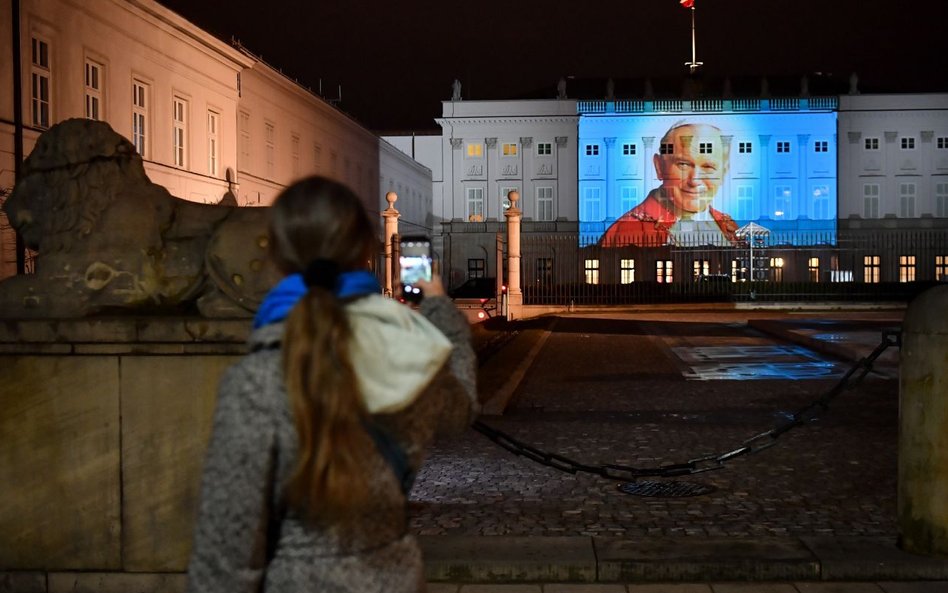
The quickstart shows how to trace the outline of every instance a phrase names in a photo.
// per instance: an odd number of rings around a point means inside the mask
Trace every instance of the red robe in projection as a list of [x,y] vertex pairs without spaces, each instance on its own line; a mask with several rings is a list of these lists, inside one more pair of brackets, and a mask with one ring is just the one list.
[[[615,221],[605,232],[598,243],[605,247],[616,247],[628,245],[649,246],[660,246],[668,243],[669,230],[677,221],[676,215],[664,205],[659,188],[651,191],[644,201]],[[727,240],[733,243],[737,241],[735,234],[738,228],[736,222],[728,215],[709,206],[709,213]]]

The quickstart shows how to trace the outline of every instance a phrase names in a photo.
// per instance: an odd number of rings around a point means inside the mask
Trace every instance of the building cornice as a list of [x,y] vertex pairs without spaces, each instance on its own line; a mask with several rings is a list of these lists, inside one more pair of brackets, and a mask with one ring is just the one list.
[[506,116],[488,117],[448,117],[436,118],[435,122],[442,126],[449,123],[454,127],[473,126],[496,125],[527,124],[527,125],[548,124],[577,124],[579,120],[579,115],[574,116]]

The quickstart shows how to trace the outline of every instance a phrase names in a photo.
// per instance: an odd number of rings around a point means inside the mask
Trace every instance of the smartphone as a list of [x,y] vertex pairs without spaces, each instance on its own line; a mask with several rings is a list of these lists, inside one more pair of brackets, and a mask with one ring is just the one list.
[[399,262],[400,266],[400,280],[402,288],[402,298],[409,302],[419,302],[423,297],[422,290],[416,284],[418,280],[430,281],[432,277],[432,261],[431,242],[429,238],[422,236],[404,236],[400,240]]

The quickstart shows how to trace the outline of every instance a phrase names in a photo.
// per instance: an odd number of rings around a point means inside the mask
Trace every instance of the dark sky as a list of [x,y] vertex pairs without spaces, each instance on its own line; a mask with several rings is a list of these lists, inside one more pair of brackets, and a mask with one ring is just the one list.
[[[638,87],[620,81],[652,79],[676,82],[668,88],[679,88],[688,71],[682,63],[690,59],[690,12],[674,0],[640,0],[575,2],[523,0],[414,1],[342,0],[159,0],[169,8],[224,39],[238,38],[246,47],[288,75],[317,90],[321,78],[324,96],[334,97],[339,83],[343,87],[340,107],[374,130],[438,129],[432,120],[441,114],[440,100],[450,99],[452,80],[461,79],[464,99],[488,99],[553,97],[559,77],[571,77],[568,95],[601,99],[607,77],[616,78],[616,95],[634,98]],[[908,0],[696,0],[698,60],[704,62],[703,76],[709,79],[770,77],[797,81],[802,74],[821,72],[843,85],[853,71],[857,72],[863,92],[907,92],[948,91],[948,1],[915,2]],[[595,86],[579,82],[597,79]],[[592,87],[603,91],[590,96]]]

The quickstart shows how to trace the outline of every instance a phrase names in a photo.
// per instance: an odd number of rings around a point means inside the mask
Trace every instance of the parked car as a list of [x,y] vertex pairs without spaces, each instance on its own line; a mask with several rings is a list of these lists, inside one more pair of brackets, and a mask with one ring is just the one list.
[[459,286],[449,291],[449,295],[454,301],[458,309],[474,324],[492,317],[497,309],[496,288],[496,278],[490,277],[482,277],[480,278],[471,278]]

